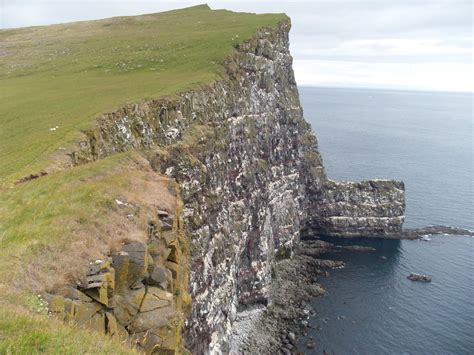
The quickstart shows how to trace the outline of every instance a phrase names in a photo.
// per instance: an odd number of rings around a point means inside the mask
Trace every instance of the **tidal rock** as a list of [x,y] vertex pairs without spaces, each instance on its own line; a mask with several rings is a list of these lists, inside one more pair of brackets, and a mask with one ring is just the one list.
[[410,273],[410,274],[407,278],[412,281],[430,282],[432,281],[432,278],[429,276],[416,273]]
[[329,268],[334,269],[343,268],[345,264],[341,261],[324,259],[315,259],[315,264],[317,267],[324,268]]
[[367,252],[376,251],[376,249],[372,247],[363,246],[357,245],[350,245],[348,246],[343,246],[342,249],[350,251],[359,252]]

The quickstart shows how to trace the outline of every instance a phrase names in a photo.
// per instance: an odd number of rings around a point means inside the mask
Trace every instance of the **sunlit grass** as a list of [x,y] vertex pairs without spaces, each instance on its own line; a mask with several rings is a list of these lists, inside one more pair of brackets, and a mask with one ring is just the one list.
[[56,354],[61,355],[68,354],[72,355],[81,354],[137,354],[139,353],[126,347],[117,341],[96,333],[82,329],[75,328],[71,326],[65,325],[53,319],[48,319],[47,315],[36,315],[18,307],[5,306],[0,303],[0,354]]
[[168,95],[211,82],[219,77],[222,62],[233,50],[238,43],[255,34],[259,27],[272,26],[282,20],[284,15],[258,15],[210,9],[204,5],[191,8],[143,16],[114,18],[105,20],[0,31],[0,126],[0,184],[10,183],[20,177],[39,170],[47,163],[48,157],[76,139],[79,131],[87,127],[99,113],[113,109],[127,102]]

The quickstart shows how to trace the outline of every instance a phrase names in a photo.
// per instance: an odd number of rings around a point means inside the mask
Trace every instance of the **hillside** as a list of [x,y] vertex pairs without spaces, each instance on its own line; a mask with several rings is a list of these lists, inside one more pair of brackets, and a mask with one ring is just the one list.
[[[97,353],[117,353],[134,350],[159,354],[247,352],[251,334],[258,342],[255,352],[278,353],[291,325],[296,323],[304,302],[321,293],[319,285],[307,282],[319,274],[318,261],[298,254],[301,238],[324,234],[343,237],[367,236],[389,238],[398,236],[404,223],[404,182],[385,180],[338,183],[327,178],[314,133],[303,116],[289,48],[290,19],[284,15],[256,15],[197,7],[157,14],[42,27],[1,31],[1,78],[3,87],[1,107],[0,268],[0,316],[6,320],[0,329],[0,351],[87,353],[98,336],[82,329],[96,330],[107,340],[97,343]],[[256,310],[250,323],[244,325],[248,309]],[[312,269],[314,276],[301,278],[299,271]],[[282,264],[290,273],[276,271]],[[47,316],[53,321],[44,326]]]
[[[0,31],[0,80],[2,88],[0,95],[0,187],[0,289],[3,296],[0,303],[0,352],[29,353],[40,351],[50,353],[73,353],[97,351],[101,353],[127,353],[131,351],[114,340],[100,339],[98,335],[46,320],[46,308],[40,294],[55,292],[84,275],[89,262],[118,250],[123,242],[132,240],[145,241],[147,225],[156,207],[172,211],[177,202],[167,191],[168,179],[158,176],[138,153],[121,154],[65,171],[62,164],[70,147],[83,136],[83,131],[93,126],[96,117],[128,103],[169,96],[182,91],[208,85],[222,77],[224,59],[233,53],[237,45],[256,34],[258,28],[275,26],[285,15],[257,15],[210,9],[206,4],[196,7],[148,15]],[[47,170],[48,175],[35,180],[15,184],[20,178]],[[116,200],[125,201],[136,209],[122,209]],[[127,219],[131,212],[134,220]]]
[[173,94],[177,92],[207,84],[219,78],[223,61],[239,43],[255,34],[258,28],[276,25],[285,15],[259,15],[233,12],[224,10],[210,10],[207,4],[195,7],[161,13],[132,17],[120,17],[103,20],[6,30],[0,30],[0,85],[5,89],[0,91],[0,183],[7,184],[31,173],[36,173],[48,165],[56,164],[55,160],[69,144],[77,141],[79,131],[88,128],[98,114],[112,110],[126,103]]

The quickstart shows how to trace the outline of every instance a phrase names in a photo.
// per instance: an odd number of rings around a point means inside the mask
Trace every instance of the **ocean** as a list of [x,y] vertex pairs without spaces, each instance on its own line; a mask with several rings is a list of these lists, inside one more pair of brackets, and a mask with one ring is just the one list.
[[[309,320],[312,326],[307,337],[301,340],[301,347],[308,354],[395,354],[474,354],[474,238],[462,236],[432,236],[431,241],[387,240],[376,240],[361,238],[354,240],[329,239],[332,243],[374,246],[378,251],[371,253],[354,253],[346,252],[325,255],[324,258],[342,260],[347,264],[344,269],[330,271],[330,276],[319,281],[327,291],[327,295],[313,300],[312,305],[317,314]],[[373,178],[393,178],[405,181],[407,206],[405,227],[418,227],[437,224],[474,229],[472,106],[474,97],[470,94],[454,93],[301,87],[300,97],[306,118],[311,124],[316,133],[328,177],[335,180],[361,180]],[[427,284],[409,281],[405,278],[411,271],[432,275],[433,281]],[[316,349],[312,350],[304,348],[310,336],[316,341]]]

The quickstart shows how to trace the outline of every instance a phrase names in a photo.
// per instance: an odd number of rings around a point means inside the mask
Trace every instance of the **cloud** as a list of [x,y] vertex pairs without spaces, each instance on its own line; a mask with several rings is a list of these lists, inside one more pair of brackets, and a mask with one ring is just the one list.
[[473,69],[471,63],[452,63],[448,62],[430,63],[415,63],[355,62],[328,60],[294,60],[294,67],[296,79],[299,85],[308,86],[362,87],[422,90],[457,91],[474,91]]
[[377,61],[383,60],[391,62],[423,62],[438,61],[442,58],[448,61],[452,61],[459,60],[468,62],[471,57],[470,39],[466,38],[453,41],[430,38],[382,38],[378,39],[361,39],[346,41],[342,41],[335,45],[326,43],[322,45],[306,46],[302,43],[298,43],[298,59],[327,59],[355,61],[362,61],[366,60]]
[[[298,83],[312,85],[367,86],[380,85],[384,87],[419,88],[442,90],[464,90],[468,87],[467,80],[472,80],[472,0],[281,0],[277,1],[257,0],[210,0],[209,5],[213,8],[225,8],[237,11],[256,12],[285,12],[292,18],[291,49],[295,61]],[[142,0],[2,0],[1,27],[5,28],[104,18],[113,16],[134,15],[156,12],[199,4],[205,1],[181,0],[168,1]]]

